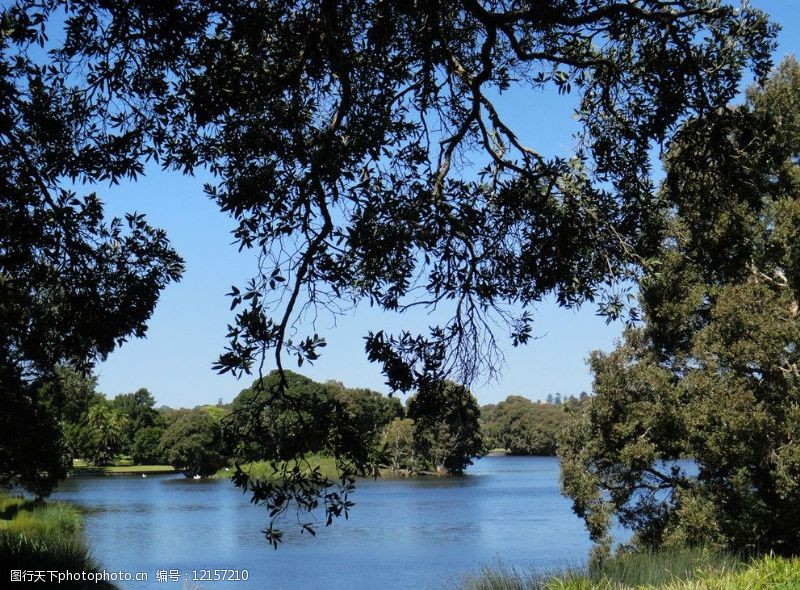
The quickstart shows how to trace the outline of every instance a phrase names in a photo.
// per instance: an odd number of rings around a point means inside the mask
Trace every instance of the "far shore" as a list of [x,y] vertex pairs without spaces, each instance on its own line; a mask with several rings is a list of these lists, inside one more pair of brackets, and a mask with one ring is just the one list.
[[83,476],[114,475],[143,475],[165,473],[174,473],[178,471],[170,465],[120,465],[98,466],[92,466],[77,460],[73,462],[73,468],[68,472],[68,477]]

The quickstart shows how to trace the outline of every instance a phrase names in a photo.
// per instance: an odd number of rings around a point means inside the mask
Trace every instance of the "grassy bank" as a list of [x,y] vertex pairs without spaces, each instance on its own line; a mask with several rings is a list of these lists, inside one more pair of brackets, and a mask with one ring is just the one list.
[[[305,458],[301,463],[301,467],[304,471],[318,467],[323,475],[332,480],[337,480],[339,476],[334,458],[328,455],[314,454]],[[275,477],[275,472],[267,461],[260,461],[241,465],[244,471],[250,473],[251,477],[262,480],[268,480]],[[380,469],[380,477],[384,479],[405,479],[409,476],[400,473],[396,473],[389,469]],[[229,478],[233,472],[233,468],[223,468],[216,472],[213,477],[225,479]],[[423,474],[417,474],[413,477],[427,477]]]
[[172,473],[176,470],[170,465],[135,465],[129,462],[122,462],[118,464],[107,466],[92,466],[80,460],[74,460],[72,469],[70,475],[78,476],[83,475],[132,475],[158,473]]
[[[305,470],[319,467],[322,474],[330,479],[334,479],[338,478],[338,474],[334,458],[329,456],[316,454],[307,457],[301,465],[301,468]],[[275,471],[267,461],[260,461],[242,465],[242,469],[255,479],[266,480],[275,478]],[[222,468],[213,477],[224,479],[229,478],[232,474],[232,468]]]
[[[10,570],[73,572],[98,572],[102,567],[92,556],[82,534],[82,516],[75,507],[62,503],[37,503],[31,500],[1,494],[0,499],[0,576],[5,581],[10,580]],[[110,589],[118,588],[109,582],[81,581],[62,581],[57,587],[68,589],[81,589],[85,588]],[[50,587],[50,581],[48,577],[42,587]]]
[[603,566],[587,572],[569,572],[547,576],[530,574],[507,568],[486,568],[481,574],[467,579],[462,586],[462,590],[635,590],[648,588],[666,590],[787,590],[800,588],[800,559],[789,559],[767,556],[748,562],[742,562],[730,556],[706,551],[681,551],[652,554],[623,555],[607,561]]
[[176,471],[172,466],[166,465],[139,465],[135,466],[97,466],[74,468],[69,474],[73,476],[88,475],[131,475],[157,473],[173,473]]

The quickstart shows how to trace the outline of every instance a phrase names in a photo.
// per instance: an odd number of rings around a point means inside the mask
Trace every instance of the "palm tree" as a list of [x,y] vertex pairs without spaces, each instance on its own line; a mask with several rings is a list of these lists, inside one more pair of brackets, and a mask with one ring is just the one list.
[[105,404],[100,403],[90,407],[87,416],[87,423],[91,432],[92,447],[89,459],[94,465],[102,465],[110,463],[118,452],[125,433],[125,429],[127,425],[127,416]]

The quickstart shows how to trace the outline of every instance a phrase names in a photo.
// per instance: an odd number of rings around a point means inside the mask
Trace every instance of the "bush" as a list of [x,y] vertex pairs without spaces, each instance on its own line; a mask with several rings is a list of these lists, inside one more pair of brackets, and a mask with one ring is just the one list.
[[[0,495],[0,575],[4,581],[10,580],[10,570],[77,572],[98,572],[102,567],[92,556],[82,534],[82,516],[73,506],[61,503],[48,504],[7,496]],[[82,581],[62,581],[57,587],[65,589],[115,589],[115,585],[108,582]]]

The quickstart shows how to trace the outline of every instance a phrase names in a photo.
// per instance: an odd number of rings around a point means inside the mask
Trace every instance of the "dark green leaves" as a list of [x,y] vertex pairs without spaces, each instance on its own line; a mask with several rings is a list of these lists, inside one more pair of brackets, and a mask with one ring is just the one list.
[[[287,334],[306,313],[340,312],[365,299],[389,311],[446,308],[453,321],[420,336],[427,344],[413,344],[401,334],[370,346],[373,356],[387,357],[388,381],[408,388],[427,367],[454,373],[465,381],[499,367],[494,327],[509,331],[514,345],[529,339],[523,308],[551,295],[566,307],[603,298],[609,284],[620,284],[658,241],[660,212],[671,205],[654,198],[648,157],[654,142],[667,141],[681,121],[710,113],[732,98],[744,68],[767,72],[774,29],[760,12],[703,0],[668,7],[657,1],[586,0],[527,9],[510,2],[385,3],[188,2],[156,8],[129,4],[69,3],[64,44],[53,55],[57,74],[34,77],[65,88],[73,72],[89,72],[80,116],[97,130],[99,143],[84,143],[85,156],[114,155],[99,176],[113,181],[140,173],[142,159],[155,158],[166,168],[188,172],[204,166],[215,178],[205,190],[237,224],[233,234],[242,249],[256,249],[260,262],[253,284],[232,296],[232,309],[247,301],[251,308],[239,314],[217,369],[244,373],[273,353],[279,367],[283,351],[306,363],[316,355],[313,335],[302,334],[290,347]],[[543,146],[525,146],[491,101],[492,92],[512,88],[578,96],[581,150],[546,159]],[[15,13],[30,40],[42,21],[37,8],[26,5]],[[617,316],[617,302],[608,302],[602,312]],[[442,368],[430,360],[442,353],[448,357]],[[459,163],[482,162],[482,173]],[[414,349],[428,357],[412,359]],[[106,123],[114,134],[100,134]]]
[[[667,234],[657,255],[650,259],[640,285],[643,325],[626,331],[624,341],[610,354],[594,353],[591,357],[595,394],[568,430],[561,447],[563,486],[596,541],[605,541],[613,517],[634,531],[636,544],[647,547],[713,544],[740,552],[772,551],[795,555],[800,549],[800,499],[798,447],[795,443],[800,396],[798,298],[798,259],[795,255],[800,216],[798,181],[800,66],[791,58],[762,87],[749,90],[747,105],[720,111],[714,118],[688,123],[679,133],[666,157],[668,175],[661,189],[678,205],[666,221]],[[676,461],[691,457],[692,464]]]

